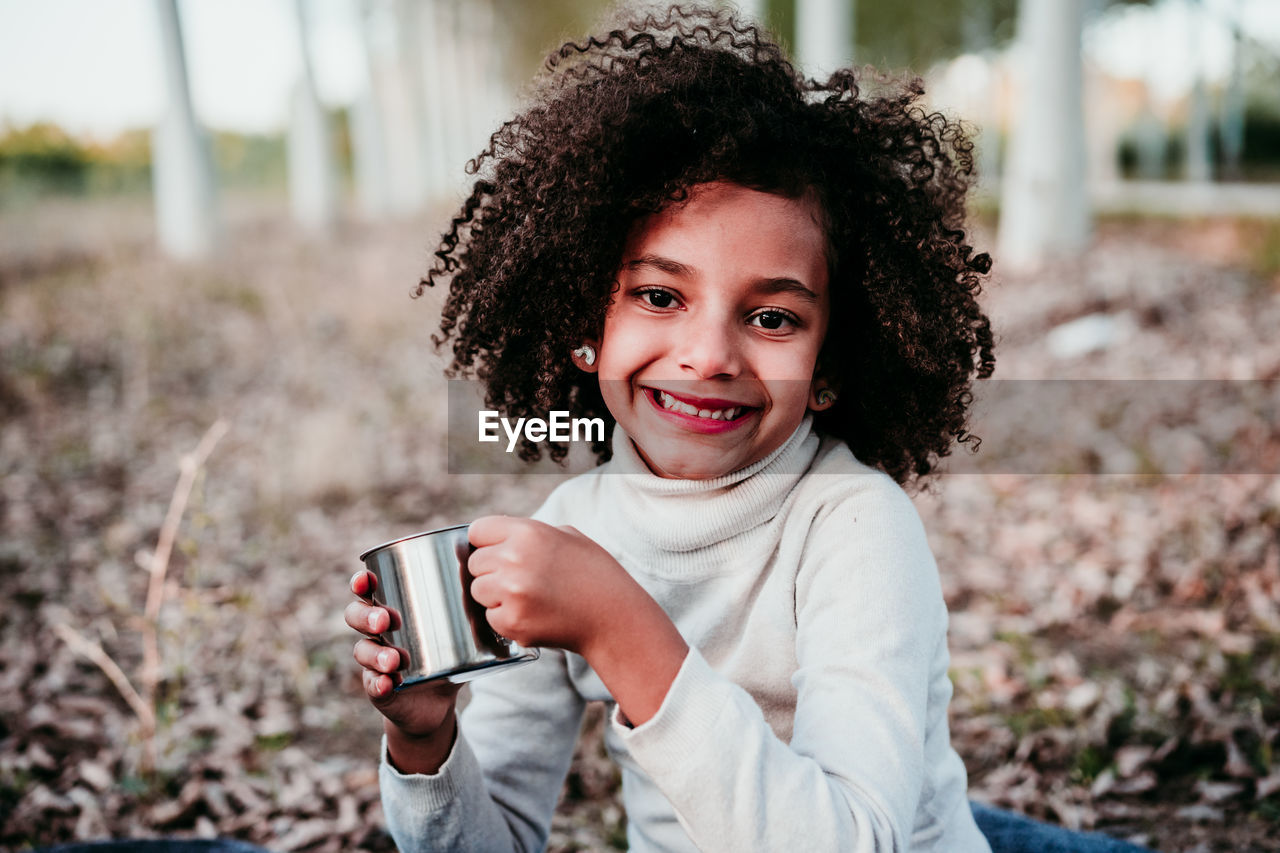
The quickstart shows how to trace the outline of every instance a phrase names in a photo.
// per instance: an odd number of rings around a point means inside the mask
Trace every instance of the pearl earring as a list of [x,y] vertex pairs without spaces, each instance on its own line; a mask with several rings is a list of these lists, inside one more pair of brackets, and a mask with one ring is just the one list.
[[837,396],[835,392],[828,388],[821,388],[816,395],[816,401],[818,405],[824,408],[831,406],[836,402]]
[[587,366],[595,365],[596,355],[595,349],[590,345],[585,344],[572,351],[572,355],[581,358]]

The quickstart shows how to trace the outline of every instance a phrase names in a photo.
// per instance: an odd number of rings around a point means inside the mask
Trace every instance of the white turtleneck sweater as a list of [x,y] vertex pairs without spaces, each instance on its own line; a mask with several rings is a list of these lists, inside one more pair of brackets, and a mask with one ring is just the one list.
[[[907,496],[889,477],[858,462],[843,443],[817,437],[808,420],[768,458],[720,479],[699,481],[662,479],[650,473],[625,434],[616,429],[611,462],[559,486],[534,517],[552,524],[571,524],[608,550],[665,609],[691,649],[655,717],[630,729],[613,714],[605,745],[621,769],[631,851],[989,851],[967,808],[965,768],[949,743],[947,617],[936,568],[921,523]],[[384,813],[400,850],[493,851],[543,849],[587,701],[612,699],[581,656],[545,649],[539,661],[474,681],[452,754],[435,775],[402,775],[383,758],[380,774]]]

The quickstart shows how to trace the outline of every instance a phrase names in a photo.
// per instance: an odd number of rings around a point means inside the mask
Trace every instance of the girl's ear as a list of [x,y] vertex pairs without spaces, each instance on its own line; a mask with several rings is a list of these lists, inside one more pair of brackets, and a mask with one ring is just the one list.
[[816,412],[824,411],[834,406],[837,399],[837,393],[833,384],[820,375],[816,375],[811,385],[808,406],[809,410]]
[[577,367],[587,373],[595,373],[599,370],[596,364],[598,359],[599,345],[596,340],[586,340],[578,347],[571,351],[572,359]]

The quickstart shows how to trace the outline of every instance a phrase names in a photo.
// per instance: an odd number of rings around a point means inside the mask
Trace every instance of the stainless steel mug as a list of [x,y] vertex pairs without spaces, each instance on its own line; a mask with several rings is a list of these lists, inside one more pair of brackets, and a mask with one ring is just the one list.
[[380,637],[384,643],[399,649],[406,663],[398,689],[428,681],[443,679],[457,683],[511,665],[537,659],[537,649],[527,649],[496,634],[486,620],[484,610],[470,595],[471,576],[467,561],[473,549],[468,540],[468,525],[460,525],[421,533],[388,542],[366,551],[359,557],[378,579],[373,601],[394,611],[392,627]]

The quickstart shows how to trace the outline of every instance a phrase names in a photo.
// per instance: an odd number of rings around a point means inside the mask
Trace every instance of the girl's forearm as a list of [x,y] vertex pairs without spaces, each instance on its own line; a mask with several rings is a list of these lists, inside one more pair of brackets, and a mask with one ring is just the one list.
[[616,701],[622,718],[634,727],[646,722],[657,713],[688,653],[688,646],[672,621],[656,602],[647,596],[636,607],[619,608],[608,629],[582,654]]

